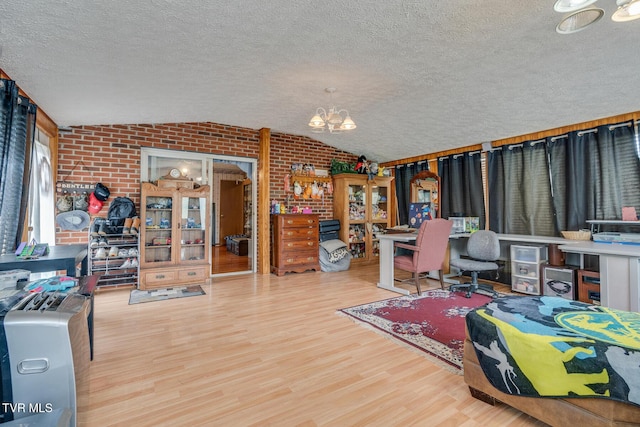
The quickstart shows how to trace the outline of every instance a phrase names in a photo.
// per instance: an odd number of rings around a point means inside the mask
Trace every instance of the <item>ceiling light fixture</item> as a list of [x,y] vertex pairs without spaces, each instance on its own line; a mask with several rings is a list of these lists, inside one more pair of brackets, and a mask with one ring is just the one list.
[[[604,16],[604,10],[599,8],[587,8],[598,0],[557,0],[554,6],[554,10],[561,13],[568,13],[556,27],[556,31],[561,34],[569,34],[577,32],[598,21]],[[611,19],[615,22],[626,22],[640,18],[640,0],[616,0],[617,9],[613,14]]]
[[640,0],[617,0],[618,9],[614,12],[612,16],[612,20],[616,22],[625,22],[633,20],[640,18]]
[[343,131],[352,130],[357,127],[351,118],[347,110],[343,109],[339,109],[333,105],[332,95],[337,89],[329,87],[324,90],[330,95],[331,106],[328,111],[321,107],[317,108],[315,115],[311,119],[308,124],[312,128],[312,132],[317,133],[323,133],[327,128],[330,133],[339,133]]
[[561,34],[571,34],[582,30],[601,19],[604,14],[604,10],[597,8],[588,8],[576,11],[564,17],[556,27],[556,31]]
[[586,7],[594,3],[597,0],[557,0],[554,6],[554,10],[557,12],[564,13],[573,12]]

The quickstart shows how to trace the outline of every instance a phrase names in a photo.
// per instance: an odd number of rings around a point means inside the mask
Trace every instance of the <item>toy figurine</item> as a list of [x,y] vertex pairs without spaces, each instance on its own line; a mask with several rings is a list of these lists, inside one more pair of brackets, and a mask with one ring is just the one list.
[[366,157],[364,155],[360,155],[362,156],[359,156],[358,160],[355,166],[355,171],[360,174],[366,174],[368,170],[368,165]]
[[295,181],[294,184],[294,197],[295,199],[299,199],[301,197],[303,190],[301,185],[299,181]]

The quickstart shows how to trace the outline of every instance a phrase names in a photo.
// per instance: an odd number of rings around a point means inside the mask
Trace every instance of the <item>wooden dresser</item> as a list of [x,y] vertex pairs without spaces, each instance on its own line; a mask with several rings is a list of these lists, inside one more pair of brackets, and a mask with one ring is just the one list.
[[319,215],[315,214],[271,214],[271,272],[280,276],[288,272],[303,272],[307,270],[320,270],[319,259]]

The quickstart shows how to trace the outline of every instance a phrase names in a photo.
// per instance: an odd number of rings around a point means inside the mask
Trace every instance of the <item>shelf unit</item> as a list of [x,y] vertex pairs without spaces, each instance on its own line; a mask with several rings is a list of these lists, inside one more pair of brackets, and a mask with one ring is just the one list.
[[[137,235],[119,234],[108,234],[97,237],[89,235],[88,262],[88,275],[95,275],[99,277],[96,286],[103,287],[109,286],[113,287],[128,286],[137,287],[139,274],[139,243]],[[122,226],[118,231],[122,232]],[[102,246],[98,243],[102,241]]]
[[541,264],[547,261],[547,246],[535,246],[511,245],[510,249],[511,257],[512,291],[533,295],[540,295],[542,290],[540,273],[541,273]]
[[140,242],[140,272],[139,289],[151,289],[207,283],[210,277],[210,215],[208,210],[210,206],[209,186],[201,186],[195,189],[184,184],[180,186],[166,185],[159,181],[159,186],[149,183],[142,183]]
[[393,212],[394,188],[392,184],[393,177],[375,177],[371,181],[365,174],[339,174],[333,176],[334,182],[334,218],[341,220],[340,239],[347,243],[352,256],[352,262],[377,262],[379,254],[379,242],[376,235],[383,232],[392,225]]

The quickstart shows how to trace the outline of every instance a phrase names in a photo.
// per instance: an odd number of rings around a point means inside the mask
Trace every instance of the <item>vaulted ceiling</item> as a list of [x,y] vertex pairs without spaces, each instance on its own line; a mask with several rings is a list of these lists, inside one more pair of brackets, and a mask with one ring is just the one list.
[[[587,29],[571,35],[560,35],[554,30],[562,15],[553,11],[554,0],[540,1],[459,0],[311,1],[258,0],[187,2],[172,0],[100,1],[38,0],[4,0],[0,4],[0,68],[10,75],[59,126],[207,121],[258,129],[266,126],[274,131],[309,136],[325,143],[379,161],[389,161],[582,122],[638,110],[640,57],[637,53],[640,22],[614,23],[609,19],[616,7],[614,0],[600,0],[595,4],[606,11],[605,17]],[[332,104],[348,110],[358,129],[342,134],[313,134],[307,123],[317,107],[331,107],[326,87],[336,87]]]

